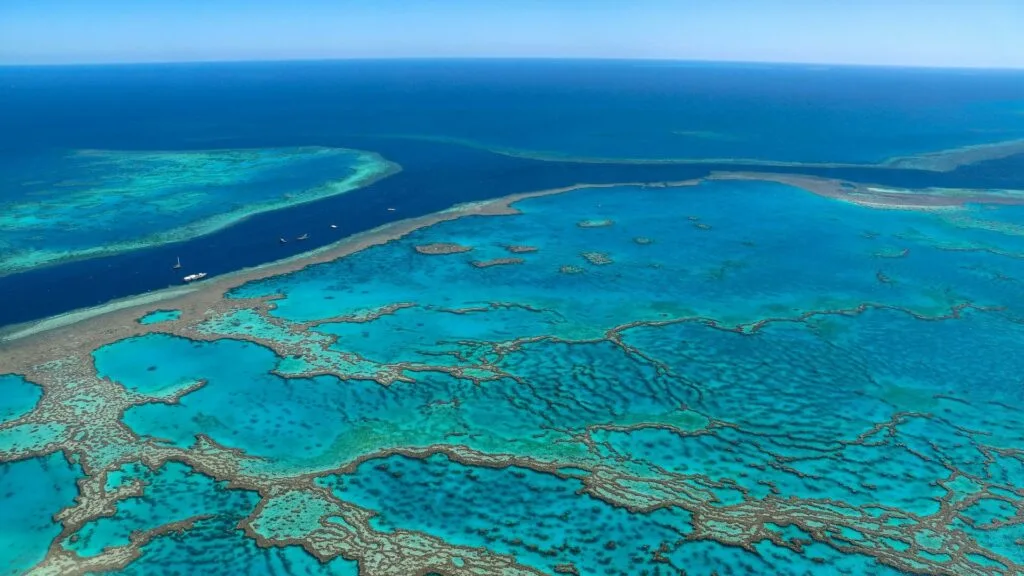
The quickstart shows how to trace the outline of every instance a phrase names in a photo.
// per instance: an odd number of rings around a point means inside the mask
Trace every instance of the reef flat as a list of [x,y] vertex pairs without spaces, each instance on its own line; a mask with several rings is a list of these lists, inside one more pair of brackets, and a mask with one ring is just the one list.
[[[532,150],[493,145],[471,139],[446,136],[403,134],[386,134],[381,137],[452,144],[479,149],[511,157],[550,162],[568,162],[589,164],[684,165],[699,165],[724,164],[740,167],[811,168],[866,168],[925,171],[930,172],[950,172],[962,167],[989,161],[1005,159],[1024,154],[1024,139],[1003,140],[890,157],[877,161],[852,162],[848,161],[835,161],[785,160],[744,156],[728,156],[704,158],[685,156],[645,157],[613,156],[590,156],[576,155],[566,152]],[[727,141],[736,139],[720,137],[719,140]]]
[[935,188],[911,189],[898,189],[820,177],[795,174],[781,174],[750,172],[729,172],[725,173],[713,173],[707,180],[737,180],[770,181],[798,187],[825,197],[849,202],[867,207],[918,210],[960,208],[968,204],[1003,205],[1024,205],[1024,190],[990,190]]
[[[379,576],[418,574],[801,574],[824,570],[855,574],[996,574],[1024,570],[1024,435],[1018,381],[1024,362],[1011,351],[1024,331],[1020,283],[1024,278],[1024,211],[977,193],[951,217],[925,204],[885,210],[888,192],[853,182],[865,202],[836,201],[829,181],[760,179],[728,174],[705,180],[658,184],[580,185],[513,196],[388,225],[298,258],[209,280],[190,289],[44,331],[24,329],[0,344],[1,385],[26,391],[0,426],[0,479],[15,475],[5,497],[14,499],[46,470],[64,485],[78,488],[73,503],[65,492],[37,502],[27,516],[51,518],[16,542],[21,564],[29,573],[139,572],[161,565],[206,574],[288,571]],[[438,257],[416,246],[473,246]],[[149,324],[138,320],[168,309],[179,313]],[[473,266],[510,257],[522,261],[512,266]]]
[[[302,147],[158,152],[83,150],[47,160],[34,159],[21,182],[9,176],[8,183],[0,188],[0,228],[5,231],[0,243],[0,276],[45,265],[124,252],[197,237],[225,228],[251,215],[271,211],[340,194],[367,185],[400,169],[375,153],[338,148]],[[49,176],[41,181],[37,176],[41,169]]]
[[1017,155],[1024,154],[1024,139],[1013,140],[979,144],[915,155],[891,158],[882,163],[883,166],[895,168],[906,168],[944,172],[954,170],[960,167],[981,162],[1006,158]]

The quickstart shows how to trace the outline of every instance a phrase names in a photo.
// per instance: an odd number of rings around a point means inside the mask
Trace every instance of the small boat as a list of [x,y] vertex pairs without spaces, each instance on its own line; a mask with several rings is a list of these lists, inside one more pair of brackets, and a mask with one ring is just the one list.
[[282,244],[287,243],[287,239],[286,241],[282,236],[279,240],[280,243]]
[[337,228],[337,225],[333,224],[332,225],[331,223],[330,228],[335,229]]
[[208,275],[204,272],[199,273],[191,274],[184,277],[183,281],[187,283],[202,279]]
[[303,241],[301,240],[305,240],[309,238],[309,234],[307,233],[304,234],[296,238],[296,240]]
[[173,267],[173,269],[180,269],[182,265],[181,265],[180,261],[180,257],[178,257],[176,263]]
[[391,207],[387,208],[388,211],[395,211],[395,208]]

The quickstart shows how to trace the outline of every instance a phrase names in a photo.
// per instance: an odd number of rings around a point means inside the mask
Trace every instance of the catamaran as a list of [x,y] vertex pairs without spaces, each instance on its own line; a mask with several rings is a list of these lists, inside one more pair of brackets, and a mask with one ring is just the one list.
[[202,279],[208,275],[204,271],[199,273],[191,274],[184,277],[183,279],[185,283],[191,282]]

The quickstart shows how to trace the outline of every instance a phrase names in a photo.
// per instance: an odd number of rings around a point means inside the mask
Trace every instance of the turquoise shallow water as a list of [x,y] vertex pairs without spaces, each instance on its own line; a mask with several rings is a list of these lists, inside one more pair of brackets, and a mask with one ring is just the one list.
[[[224,341],[207,344],[193,344],[188,339],[154,336],[120,342],[102,350],[98,362],[103,374],[121,382],[139,382],[138,392],[159,397],[203,378],[206,384],[174,405],[155,403],[130,408],[124,415],[124,422],[137,433],[168,440],[182,447],[190,446],[197,434],[202,433],[227,446],[240,448],[253,455],[270,457],[278,461],[313,457],[344,435],[345,428],[338,425],[338,412],[324,409],[326,401],[339,406],[353,391],[335,386],[328,378],[289,380],[270,374],[276,363],[274,354],[253,344]],[[111,366],[102,358],[140,358],[150,358],[151,366]]]
[[323,478],[320,483],[331,488],[339,497],[381,512],[373,525],[383,531],[405,529],[436,533],[449,541],[469,546],[487,547],[501,553],[515,555],[524,563],[543,570],[551,570],[560,563],[572,559],[583,573],[599,573],[604,570],[629,573],[657,567],[648,554],[666,540],[670,541],[686,535],[672,528],[690,524],[689,514],[680,510],[665,509],[649,515],[635,515],[588,496],[576,494],[584,487],[577,479],[562,480],[552,476],[515,468],[500,470],[472,468],[453,463],[440,455],[421,461],[397,457],[363,463],[353,476]]
[[0,375],[0,424],[20,417],[31,411],[42,396],[42,390],[37,386],[16,375]]
[[[631,575],[980,575],[1024,573],[1024,468],[1020,342],[1024,333],[1024,207],[987,204],[931,212],[871,209],[764,182],[715,181],[682,188],[617,186],[520,201],[521,215],[465,218],[433,226],[333,262],[243,285],[226,295],[132,309],[125,326],[82,324],[33,349],[27,341],[0,344],[0,574],[52,574]],[[600,62],[371,62],[0,69],[0,226],[0,291],[9,296],[0,316],[14,323],[163,286],[192,271],[219,274],[291,255],[394,219],[426,214],[461,202],[582,182],[676,181],[739,168],[734,163],[650,165],[643,160],[743,159],[894,188],[1022,188],[1020,156],[948,170],[969,154],[891,169],[874,165],[890,158],[1024,138],[1024,84],[1017,72]],[[381,156],[402,164],[402,173],[342,195],[387,167]],[[447,255],[421,255],[416,246],[454,242],[471,250]],[[858,169],[810,165],[854,162]]]
[[[750,182],[715,182],[675,189],[619,188],[524,201],[516,205],[527,214],[512,227],[496,229],[488,219],[465,219],[416,232],[398,245],[374,248],[337,262],[281,278],[251,284],[231,294],[244,297],[286,293],[288,297],[276,302],[274,315],[294,322],[355,313],[401,301],[451,309],[505,302],[531,306],[543,312],[516,318],[530,318],[543,335],[594,336],[625,322],[685,316],[707,317],[730,326],[754,322],[769,316],[850,308],[866,302],[907,307],[922,313],[945,311],[954,303],[999,304],[1016,288],[1010,283],[991,283],[978,280],[979,271],[960,264],[999,269],[1016,263],[983,251],[963,253],[957,259],[943,258],[942,239],[951,235],[968,248],[979,248],[992,241],[1010,251],[1024,247],[1024,236],[972,227],[962,236],[955,220],[942,215],[870,210],[824,199],[784,185]],[[537,253],[519,254],[525,265],[472,269],[471,261],[511,256],[506,245],[538,246]],[[426,258],[413,252],[412,245],[450,241],[474,247],[471,252]],[[1018,210],[981,213],[978,217],[1018,222],[1024,214]],[[607,256],[613,263],[598,266],[585,259],[588,252]],[[611,219],[611,226],[582,228],[581,221]],[[579,274],[558,273],[563,266],[579,267]],[[888,258],[909,248],[906,258]],[[879,282],[879,271],[892,281]],[[518,336],[531,335],[516,326]]]
[[[224,228],[248,216],[345,192],[390,169],[386,161],[371,153],[336,148],[298,147],[177,151],[130,151],[80,150],[58,157],[43,155],[22,166],[10,167],[0,185],[0,223],[6,231],[0,242],[0,275],[68,260],[100,256],[189,239]],[[187,254],[182,275],[190,272]]]
[[173,533],[158,539],[144,547],[143,556],[123,570],[113,571],[106,574],[126,574],[142,576],[155,573],[170,574],[197,573],[228,576],[241,573],[265,576],[293,575],[298,576],[330,575],[335,576],[358,576],[356,563],[339,558],[323,564],[298,547],[260,549],[253,540],[245,537],[235,526],[241,517],[218,517],[197,522],[193,528],[183,533]]
[[[1024,325],[1019,287],[1024,275],[1024,210],[975,206],[949,211],[879,210],[832,200],[776,183],[718,181],[687,187],[586,189],[518,202],[520,214],[451,220],[329,263],[243,285],[226,298],[239,309],[201,313],[150,326],[153,333],[114,341],[91,352],[104,401],[119,408],[80,424],[43,402],[32,425],[66,422],[68,429],[48,439],[91,464],[94,447],[115,444],[123,455],[89,496],[124,492],[105,517],[90,517],[59,542],[62,562],[100,562],[130,543],[129,533],[185,522],[138,544],[139,560],[100,571],[144,573],[165,562],[171,569],[222,573],[227,561],[256,573],[426,574],[960,574],[1014,573],[1024,566],[1020,545],[1024,468],[1019,355],[1012,354]],[[452,242],[472,250],[444,255],[421,255],[416,246]],[[53,524],[39,524],[38,540],[56,537]],[[473,264],[503,258],[522,260],[485,268]],[[272,296],[270,307],[239,299]]]
[[147,325],[176,320],[181,316],[181,310],[158,310],[146,314],[138,319],[139,324]]
[[60,526],[53,521],[52,517],[73,502],[78,493],[74,483],[82,473],[78,466],[70,465],[61,454],[55,453],[48,456],[14,462],[0,463],[0,574],[11,575],[23,573],[43,559],[51,542],[60,533]]
[[247,492],[226,490],[209,478],[195,473],[183,464],[171,463],[154,472],[139,465],[128,465],[108,476],[107,488],[114,489],[128,483],[140,482],[145,486],[141,496],[124,500],[119,503],[115,514],[86,524],[76,535],[73,541],[61,544],[82,556],[95,556],[105,549],[127,545],[132,532],[149,530],[202,515],[208,520],[231,515],[255,506],[256,496]]
[[[814,558],[825,558],[833,568],[859,574],[895,575],[901,573],[862,556],[844,557],[826,548],[813,550],[805,557],[765,541],[755,553],[696,542],[679,542],[691,533],[692,517],[679,509],[665,508],[649,514],[634,514],[578,492],[586,490],[578,479],[561,480],[531,471],[513,468],[499,470],[464,467],[437,456],[421,461],[398,457],[364,463],[352,477],[325,477],[321,483],[331,487],[338,496],[382,512],[374,524],[381,530],[408,529],[440,534],[449,541],[488,548],[518,557],[522,562],[549,573],[570,561],[583,574],[657,574],[670,567],[697,574],[724,573],[804,574],[814,570]],[[677,543],[670,554],[655,556],[665,542]]]

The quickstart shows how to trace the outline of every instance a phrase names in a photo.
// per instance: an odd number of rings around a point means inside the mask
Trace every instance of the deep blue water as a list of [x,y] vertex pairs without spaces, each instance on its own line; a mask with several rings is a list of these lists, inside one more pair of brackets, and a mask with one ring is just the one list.
[[1024,118],[1019,114],[1024,93],[1021,72],[959,71],[719,64],[668,65],[652,62],[565,61],[448,61],[374,61],[7,69],[2,72],[5,123],[17,137],[4,143],[16,150],[53,146],[120,148],[209,146],[229,138],[240,138],[255,146],[334,142],[339,136],[357,134],[402,134],[470,139],[485,145],[574,156],[624,157],[750,158],[803,161],[878,161],[890,156],[1024,136]]
[[[109,257],[67,263],[0,278],[0,325],[31,320],[178,283],[179,275],[166,264],[178,256],[211,275],[277,259],[392,220],[429,213],[460,202],[575,183],[681,179],[731,167],[727,164],[645,165],[550,162],[509,157],[464,145],[392,137],[404,135],[471,142],[484,147],[548,154],[557,157],[676,158],[746,158],[808,162],[875,162],[893,156],[1024,137],[1024,77],[1020,73],[844,68],[820,69],[795,66],[675,65],[630,62],[396,61],[0,69],[0,173],[54,151],[79,149],[166,150],[324,145],[373,150],[402,165],[405,171],[371,186],[345,195],[252,218],[231,228],[186,242]],[[800,168],[802,173],[828,174],[889,185],[999,187],[1024,185],[1020,158],[969,167],[953,173],[852,169]],[[311,232],[310,242],[278,245],[278,236]]]

